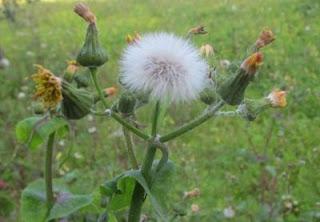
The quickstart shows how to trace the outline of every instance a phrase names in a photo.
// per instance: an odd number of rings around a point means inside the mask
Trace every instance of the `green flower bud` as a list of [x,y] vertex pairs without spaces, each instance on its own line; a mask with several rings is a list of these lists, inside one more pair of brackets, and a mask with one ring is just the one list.
[[87,91],[83,89],[78,89],[74,87],[70,84],[66,82],[62,82],[62,92],[63,96],[62,105],[62,111],[65,116],[70,119],[80,119],[89,114],[91,108],[94,103],[94,97]]
[[228,104],[231,105],[239,105],[242,101],[244,98],[244,94],[246,89],[250,82],[254,79],[254,75],[256,72],[258,68],[262,63],[262,54],[259,52],[253,54],[249,57],[242,63],[240,68],[235,75],[229,78],[221,84],[219,88],[218,87],[218,92],[223,100]]
[[88,25],[86,37],[85,42],[77,57],[77,62],[83,66],[88,67],[97,67],[103,65],[106,61],[107,63],[108,57],[106,51],[102,46],[101,48],[98,37],[98,33],[95,22]]
[[239,105],[238,110],[239,114],[245,119],[249,121],[251,121],[255,120],[258,115],[265,110],[270,107],[270,102],[267,98],[263,98],[263,99],[256,100],[248,99],[244,99],[242,103]]
[[36,102],[32,104],[32,109],[34,113],[34,114],[41,115],[45,113],[46,111],[45,107],[44,107],[43,103],[39,102]]
[[91,81],[91,78],[89,73],[85,72],[80,72],[78,73],[74,76],[74,80],[77,84],[78,89],[79,88],[84,87],[84,88],[88,87]]
[[216,102],[219,97],[219,96],[216,91],[216,89],[211,83],[211,85],[203,90],[200,95],[200,100],[204,103],[208,105],[210,105]]
[[120,96],[120,97],[117,103],[117,105],[116,109],[121,113],[128,115],[133,113],[136,107],[137,99],[131,92],[127,91]]

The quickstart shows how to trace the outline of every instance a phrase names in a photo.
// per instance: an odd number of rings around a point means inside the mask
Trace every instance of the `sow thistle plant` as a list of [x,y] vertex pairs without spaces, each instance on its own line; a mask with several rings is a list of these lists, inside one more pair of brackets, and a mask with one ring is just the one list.
[[[121,57],[119,80],[121,87],[120,94],[114,86],[103,90],[97,77],[97,70],[108,61],[108,55],[99,40],[96,15],[85,5],[80,3],[75,6],[74,11],[88,23],[85,41],[75,61],[70,61],[60,77],[40,65],[35,65],[36,73],[30,76],[35,83],[35,98],[38,102],[37,115],[26,119],[18,123],[16,129],[18,141],[34,149],[46,142],[44,178],[31,183],[22,193],[21,204],[21,218],[25,221],[52,221],[62,218],[67,218],[74,213],[94,206],[100,215],[98,221],[117,221],[115,215],[119,210],[128,209],[127,220],[131,222],[140,221],[143,203],[149,199],[159,221],[169,221],[164,194],[169,189],[165,184],[174,170],[173,162],[169,160],[169,151],[168,142],[190,131],[215,116],[239,116],[251,122],[263,111],[269,108],[286,107],[286,92],[274,89],[266,98],[256,99],[245,98],[245,93],[248,86],[255,78],[263,60],[262,48],[270,44],[275,39],[273,34],[268,28],[262,32],[252,48],[252,54],[245,59],[235,72],[222,79],[215,69],[209,66],[206,60],[215,55],[212,46],[205,44],[200,50],[193,45],[192,37],[208,33],[202,25],[191,29],[185,38],[168,33],[160,32],[141,35],[137,33],[126,36],[127,46]],[[87,195],[72,194],[62,179],[53,179],[53,158],[55,138],[65,135],[69,129],[68,121],[81,119],[89,114],[97,115],[113,119],[121,125],[126,143],[131,169],[98,186],[100,192]],[[198,99],[207,105],[206,109],[194,119],[164,135],[159,135],[159,114],[171,104],[189,103]],[[146,105],[154,105],[149,133],[140,127],[136,118],[139,108]],[[136,158],[132,135],[142,139],[146,146],[144,159],[140,161]],[[119,93],[118,99],[111,106],[106,98]],[[189,193],[185,193],[185,197],[199,195],[199,189]],[[227,111],[220,111],[226,105],[235,110]],[[89,73],[80,73],[80,66],[85,67]],[[161,152],[161,160],[155,160],[156,152]],[[94,90],[88,88],[93,82]]]

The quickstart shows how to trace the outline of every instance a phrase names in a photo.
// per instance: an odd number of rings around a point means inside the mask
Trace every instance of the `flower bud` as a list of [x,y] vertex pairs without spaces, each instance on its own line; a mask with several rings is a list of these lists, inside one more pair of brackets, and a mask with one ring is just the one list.
[[34,102],[36,103],[32,103],[32,109],[34,113],[34,114],[41,115],[45,113],[46,111],[46,110],[43,104],[39,102]]
[[91,79],[90,74],[87,72],[80,72],[76,74],[74,78],[75,82],[77,83],[77,87],[79,88],[83,87],[85,88],[89,86]]
[[223,82],[218,89],[218,92],[223,100],[228,104],[231,105],[236,105],[240,104],[244,97],[244,94],[246,89],[249,84],[253,79],[256,72],[258,68],[262,63],[263,55],[259,52],[257,52],[248,57],[241,65],[240,68],[234,76],[232,76]]
[[214,51],[213,47],[209,44],[204,44],[206,45],[202,45],[200,48],[200,54],[206,57],[209,57],[214,55]]
[[83,66],[88,67],[97,67],[103,65],[106,61],[107,63],[108,57],[106,51],[102,46],[101,48],[98,37],[98,32],[95,23],[90,23],[87,29],[87,32],[85,42],[77,57],[77,62]]
[[275,40],[275,37],[271,29],[265,28],[260,34],[258,39],[257,39],[255,43],[255,47],[258,49],[262,48],[267,45],[271,43]]
[[94,97],[87,91],[83,89],[78,89],[74,87],[70,84],[66,82],[63,82],[62,85],[63,100],[62,101],[62,111],[65,116],[70,119],[78,119],[82,118],[88,114],[89,114],[91,108],[94,103]]
[[244,99],[242,103],[239,106],[237,110],[239,112],[240,116],[249,121],[254,121],[258,115],[269,107],[270,107],[269,102],[266,98],[262,98],[264,99],[255,100],[249,99]]
[[64,73],[63,79],[69,82],[72,82],[73,79],[75,74],[78,70],[79,69],[79,65],[76,61],[72,60],[73,61],[67,61],[68,65]]
[[200,100],[204,103],[208,105],[210,105],[216,102],[219,97],[219,96],[216,91],[216,88],[215,87],[211,85],[211,86],[206,88],[201,92],[200,96]]
[[120,97],[117,104],[116,109],[121,113],[128,115],[133,113],[134,112],[137,101],[136,97],[130,92],[129,91],[125,91]]

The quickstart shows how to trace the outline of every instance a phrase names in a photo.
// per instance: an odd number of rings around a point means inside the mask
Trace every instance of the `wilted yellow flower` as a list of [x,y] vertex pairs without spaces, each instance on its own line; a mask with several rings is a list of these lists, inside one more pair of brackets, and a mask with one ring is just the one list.
[[264,28],[266,29],[263,29],[259,36],[259,37],[256,42],[255,45],[257,49],[259,49],[269,44],[275,40],[275,37],[271,29],[267,28]]
[[267,98],[269,99],[272,106],[273,107],[277,107],[282,108],[286,106],[287,105],[286,96],[287,92],[285,91],[277,90],[273,90],[268,96]]
[[198,188],[194,188],[193,190],[186,192],[184,192],[184,198],[187,198],[196,197],[200,195],[200,189]]
[[105,89],[104,90],[105,94],[109,96],[112,96],[116,94],[117,92],[117,88],[115,87],[110,87]]
[[68,65],[66,69],[66,72],[72,74],[74,74],[79,68],[79,64],[74,60],[69,61],[68,62],[67,61]]
[[188,34],[201,35],[209,33],[205,30],[205,27],[200,25],[201,26],[197,26],[192,28],[188,31]]
[[141,40],[142,37],[141,36],[139,33],[135,32],[135,34],[133,36],[129,34],[126,36],[126,41],[128,44],[132,44],[136,43],[140,40]]
[[204,44],[206,45],[202,45],[200,48],[200,53],[205,56],[208,57],[214,55],[214,51],[213,47],[209,44]]
[[90,23],[95,23],[96,21],[96,17],[93,13],[88,6],[83,3],[77,3],[74,8],[74,12],[84,19],[86,21]]
[[263,54],[259,52],[256,52],[244,60],[240,67],[244,70],[245,70],[247,74],[251,75],[255,74],[258,68],[258,67],[262,65],[263,58]]
[[46,69],[40,65],[36,65],[37,71],[38,72],[34,74],[33,73],[32,78],[36,85],[36,91],[34,95],[34,99],[38,99],[45,105],[43,106],[47,109],[54,109],[62,100],[62,92],[61,79],[55,76],[50,70]]

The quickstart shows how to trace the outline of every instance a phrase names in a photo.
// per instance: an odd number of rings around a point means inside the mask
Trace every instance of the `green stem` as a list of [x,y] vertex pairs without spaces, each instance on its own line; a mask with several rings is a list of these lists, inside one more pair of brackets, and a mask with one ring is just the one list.
[[163,143],[173,139],[191,130],[200,125],[212,117],[224,104],[225,103],[221,100],[214,106],[210,108],[205,112],[193,120],[189,122],[177,129],[161,137],[160,138],[160,142]]
[[139,167],[134,151],[133,146],[132,138],[130,133],[126,127],[124,127],[122,128],[126,143],[129,159],[130,159],[131,167],[135,169],[138,169]]
[[105,99],[104,93],[103,93],[97,80],[97,75],[96,77],[97,69],[98,68],[90,68],[91,76],[96,89],[98,93],[99,97],[102,102],[104,106],[104,108],[107,108],[107,103]]
[[135,134],[141,138],[145,140],[148,140],[150,137],[142,131],[132,125],[123,119],[120,115],[115,112],[111,111],[111,117],[113,118],[122,125]]
[[155,137],[157,133],[158,122],[159,118],[160,110],[160,101],[157,101],[155,108],[153,117],[152,122],[152,131],[151,133],[152,137]]
[[[146,195],[143,187],[137,182],[136,181],[135,189],[134,189],[129,211],[128,222],[139,222],[143,203]],[[143,164],[141,169],[141,173],[149,185],[150,184],[152,179],[151,174],[151,170],[153,161],[155,157],[156,151],[156,146],[154,143],[150,143],[147,150]],[[152,133],[153,139],[157,134],[157,128],[160,110],[160,102],[158,101],[155,108],[153,115],[152,124]]]
[[51,133],[53,134],[50,134],[47,144],[46,152],[45,157],[46,155],[45,164],[45,175],[46,193],[47,209],[48,213],[49,213],[54,203],[53,187],[52,182],[52,167],[53,149],[55,136],[55,132]]

